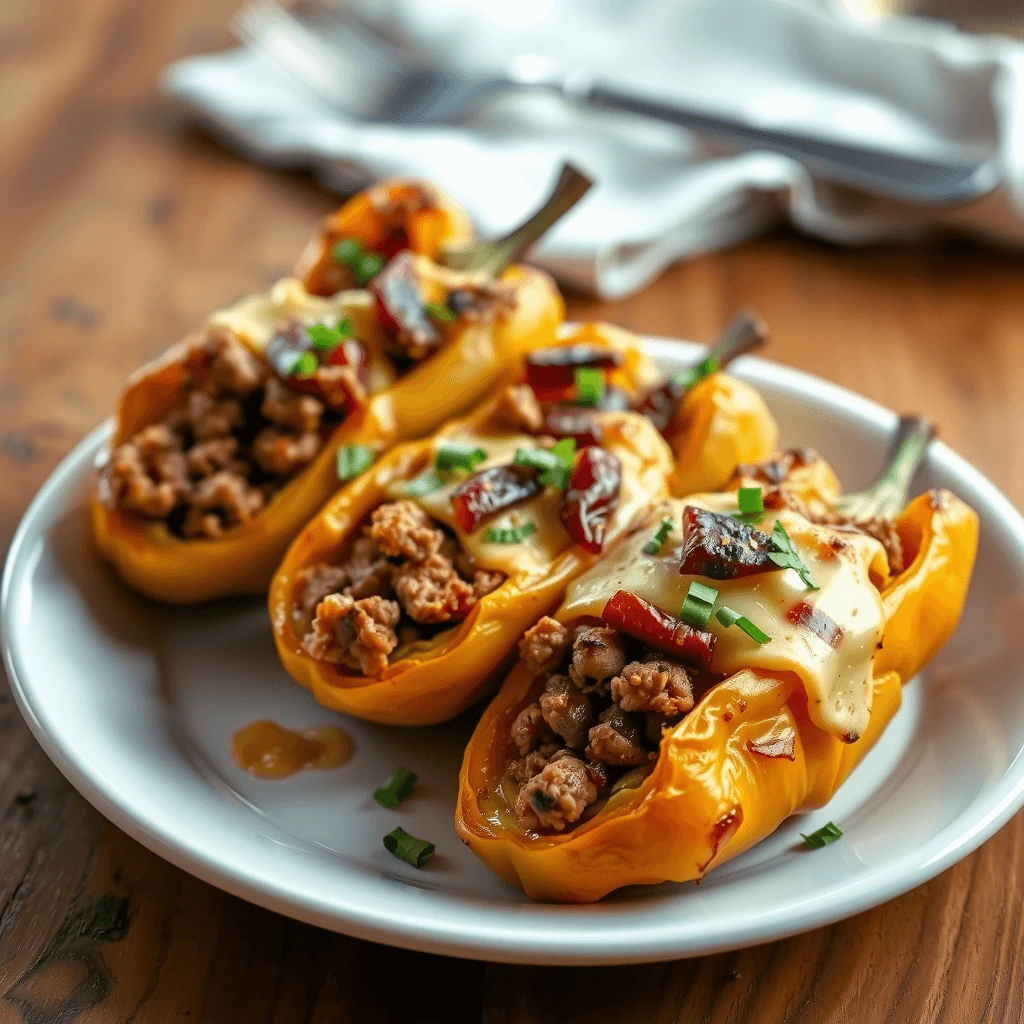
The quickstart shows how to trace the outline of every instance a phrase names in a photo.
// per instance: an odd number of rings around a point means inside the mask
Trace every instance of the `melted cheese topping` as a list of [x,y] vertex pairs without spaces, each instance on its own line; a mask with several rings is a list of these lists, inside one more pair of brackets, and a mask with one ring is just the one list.
[[[867,729],[872,699],[872,659],[885,627],[884,611],[879,591],[872,581],[872,573],[885,575],[885,554],[878,540],[813,524],[792,511],[768,512],[757,528],[770,535],[776,519],[781,520],[819,590],[808,590],[796,570],[784,569],[723,581],[679,573],[683,510],[688,504],[726,513],[737,511],[735,494],[715,494],[668,500],[655,506],[645,518],[645,528],[624,539],[612,552],[571,584],[557,616],[566,623],[583,616],[600,617],[608,600],[620,589],[629,590],[676,616],[693,579],[719,590],[715,610],[725,605],[748,618],[772,639],[760,646],[736,626],[725,628],[713,614],[707,628],[717,639],[710,670],[727,675],[746,669],[794,673],[803,681],[812,721],[825,731],[853,740]],[[803,601],[830,617],[844,632],[835,647],[804,626],[791,622],[786,613]],[[660,522],[668,517],[676,525],[657,556],[646,555],[642,550]]]
[[354,336],[362,343],[369,353],[368,384],[370,392],[374,393],[388,386],[396,376],[388,361],[381,355],[373,294],[364,290],[346,290],[329,297],[310,295],[297,278],[285,278],[276,282],[268,292],[245,297],[235,304],[211,315],[207,322],[207,328],[226,327],[257,353],[262,353],[277,331],[277,325],[283,320],[298,321],[307,326],[318,325],[334,328],[346,317],[352,322]]
[[[486,521],[469,535],[459,526],[451,501],[452,492],[466,477],[456,476],[442,488],[422,496],[405,494],[403,482],[392,484],[388,493],[390,498],[412,500],[433,517],[451,528],[465,550],[472,555],[480,567],[499,570],[510,576],[544,574],[559,555],[573,544],[560,519],[561,491],[549,486],[535,496]],[[618,457],[623,467],[619,500],[606,533],[605,545],[618,536],[647,503],[666,493],[665,475],[666,467],[655,454],[643,455],[650,425],[631,414],[605,413],[602,417],[604,447]],[[466,430],[434,441],[432,453],[446,443],[479,447],[487,453],[487,459],[475,466],[474,472],[512,462],[517,448],[538,448],[537,438],[526,434],[487,435]],[[487,529],[518,526],[528,521],[533,521],[537,530],[520,542],[511,544],[489,543],[486,539]]]

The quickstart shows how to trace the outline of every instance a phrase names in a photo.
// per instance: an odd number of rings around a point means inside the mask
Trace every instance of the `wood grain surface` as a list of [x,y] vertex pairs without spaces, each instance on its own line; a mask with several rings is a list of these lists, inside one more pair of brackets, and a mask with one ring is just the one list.
[[[882,907],[826,929],[741,952],[645,967],[567,970],[486,965],[397,951],[315,930],[234,899],[172,868],[112,827],[70,789],[31,739],[4,686],[0,688],[0,1024],[93,1024],[97,1022],[422,1022],[659,1022],[1004,1022],[1021,1020],[1024,1003],[1024,817],[1019,816],[978,852],[930,883]],[[178,55],[223,46],[232,1],[4,0],[0,13],[0,533],[5,547],[28,501],[64,454],[108,414],[125,374],[199,322],[208,311],[269,283],[286,271],[314,223],[334,202],[307,177],[254,168],[185,125],[156,95],[159,69]],[[1024,501],[1024,261],[954,242],[892,250],[840,251],[783,233],[675,269],[643,294],[617,304],[570,297],[574,316],[608,318],[637,330],[707,339],[742,303],[756,306],[773,328],[772,358],[822,375],[896,408],[927,411],[939,421],[943,436],[1001,486],[1019,507]]]

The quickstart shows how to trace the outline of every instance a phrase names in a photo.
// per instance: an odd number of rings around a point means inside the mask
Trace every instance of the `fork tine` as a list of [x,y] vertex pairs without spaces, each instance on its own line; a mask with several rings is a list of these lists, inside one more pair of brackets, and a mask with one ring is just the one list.
[[299,19],[274,0],[251,0],[234,17],[231,28],[242,41],[280,67],[320,98],[358,117],[371,117],[387,89],[386,72],[367,50],[346,43],[345,37],[337,33],[330,44],[322,40]]

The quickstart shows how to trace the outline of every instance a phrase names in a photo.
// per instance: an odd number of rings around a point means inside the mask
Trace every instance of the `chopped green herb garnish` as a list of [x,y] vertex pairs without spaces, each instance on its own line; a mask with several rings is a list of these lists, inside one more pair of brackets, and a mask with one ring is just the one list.
[[605,379],[603,370],[591,367],[579,367],[575,370],[576,402],[580,406],[596,407],[600,405],[604,397],[605,387]]
[[445,303],[424,303],[424,309],[428,316],[435,320],[446,322],[450,322],[457,319],[457,314]]
[[695,581],[691,581],[678,618],[697,629],[705,629],[710,619],[714,604],[719,592],[714,588]]
[[694,366],[678,372],[672,376],[675,384],[684,390],[688,390],[708,376],[719,371],[720,367],[718,360],[711,356],[707,356]]
[[447,443],[440,447],[435,457],[435,469],[441,472],[449,472],[459,470],[471,472],[475,466],[487,458],[487,454],[482,448],[474,446],[454,443]]
[[337,473],[339,480],[346,481],[355,478],[371,466],[375,458],[375,452],[365,445],[357,444],[349,444],[339,449],[337,453]]
[[350,266],[363,255],[363,246],[357,239],[351,238],[343,238],[336,243],[332,250],[332,259],[337,263],[345,264]]
[[376,253],[366,251],[360,241],[354,238],[340,239],[334,246],[331,255],[335,262],[347,265],[351,268],[358,284],[363,287],[381,270],[385,262],[384,258]]
[[536,532],[536,524],[532,521],[527,521],[517,526],[511,527],[490,527],[485,534],[485,541],[489,543],[508,544],[514,544],[519,543]]
[[429,860],[435,851],[435,844],[416,838],[399,827],[383,837],[383,842],[386,849],[396,857],[418,868],[423,867]]
[[657,555],[675,526],[671,519],[664,519],[652,537],[643,547],[643,552],[650,555]]
[[374,792],[373,796],[376,802],[382,806],[393,808],[398,806],[404,799],[410,795],[419,777],[407,769],[401,767],[396,770],[388,781]]
[[403,488],[404,493],[413,497],[420,497],[440,489],[445,486],[445,482],[433,469],[429,469],[409,481]]
[[316,372],[319,365],[316,355],[312,352],[306,351],[297,356],[288,371],[288,376],[295,377],[312,377]]
[[807,848],[818,849],[828,845],[841,837],[844,833],[831,821],[825,825],[810,834],[800,834]]
[[316,350],[323,353],[330,353],[339,344],[351,336],[351,322],[345,317],[333,329],[322,325],[312,325],[306,328],[312,347]]
[[810,590],[819,590],[811,578],[809,568],[803,561],[794,546],[781,520],[777,520],[772,533],[772,540],[779,550],[768,553],[770,558],[780,568],[792,568],[799,574],[806,587]]
[[352,266],[356,278],[360,286],[364,286],[381,271],[385,262],[383,257],[375,253],[364,253]]
[[576,442],[574,438],[561,439],[552,449],[516,449],[512,464],[538,469],[538,481],[543,485],[563,489],[567,486],[575,455]]
[[735,625],[758,644],[766,644],[772,639],[758,627],[748,618],[726,606],[722,606],[715,613],[716,618],[726,628]]
[[748,525],[756,525],[760,523],[764,516],[763,496],[761,487],[743,487],[738,490],[737,499],[739,511],[732,517]]

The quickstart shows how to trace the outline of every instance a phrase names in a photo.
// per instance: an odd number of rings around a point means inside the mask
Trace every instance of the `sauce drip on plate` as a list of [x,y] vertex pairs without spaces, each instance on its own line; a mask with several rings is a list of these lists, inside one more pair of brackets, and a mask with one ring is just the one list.
[[270,720],[261,720],[248,724],[233,735],[231,746],[233,758],[242,769],[259,778],[270,779],[284,778],[306,769],[328,770],[339,766],[349,758],[352,748],[351,740],[343,730],[336,726],[319,726],[304,730],[290,730]]

